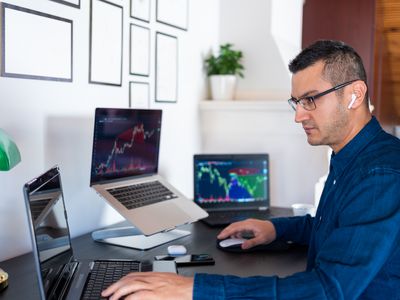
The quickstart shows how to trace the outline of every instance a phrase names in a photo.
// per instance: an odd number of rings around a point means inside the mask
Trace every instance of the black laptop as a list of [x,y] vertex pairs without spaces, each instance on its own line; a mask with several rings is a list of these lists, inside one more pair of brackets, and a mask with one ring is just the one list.
[[208,217],[202,220],[207,224],[211,226],[225,226],[236,221],[240,221],[249,218],[253,218],[266,220],[272,217],[270,209],[270,180],[269,155],[265,153],[261,154],[198,154],[194,155],[193,166],[194,170],[193,174],[194,180],[194,201],[209,213]]
[[131,260],[112,260],[78,261],[74,259],[70,240],[70,236],[63,196],[60,174],[58,167],[54,167],[43,174],[35,178],[24,185],[24,193],[32,239],[33,251],[35,259],[35,266],[37,273],[41,299],[100,299],[102,290],[128,273],[139,271],[153,271],[176,272],[175,262],[169,261],[143,262]]

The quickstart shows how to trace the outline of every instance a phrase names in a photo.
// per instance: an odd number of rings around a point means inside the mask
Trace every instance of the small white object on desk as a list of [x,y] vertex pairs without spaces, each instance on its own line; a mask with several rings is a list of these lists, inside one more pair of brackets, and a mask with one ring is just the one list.
[[183,255],[187,253],[187,250],[185,246],[181,245],[170,245],[172,246],[168,246],[167,250],[169,255]]
[[315,207],[311,204],[300,203],[296,203],[292,205],[292,207],[294,216],[303,216],[309,214],[312,216],[315,216],[315,211],[316,213]]

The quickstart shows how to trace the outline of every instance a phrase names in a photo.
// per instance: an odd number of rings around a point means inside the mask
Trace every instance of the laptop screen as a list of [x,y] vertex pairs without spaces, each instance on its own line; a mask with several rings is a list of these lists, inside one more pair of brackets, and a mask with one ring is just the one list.
[[57,167],[55,167],[24,185],[24,191],[34,247],[34,252],[36,255],[36,262],[39,266],[43,285],[46,295],[49,290],[66,264],[71,260],[73,255],[71,246],[68,226],[66,217],[61,184],[60,175]]
[[94,130],[92,158],[91,173],[91,185],[100,182],[134,176],[148,175],[157,173],[158,163],[162,110],[128,109],[104,108],[96,108]]
[[269,207],[269,165],[268,154],[201,154],[194,156],[194,199],[197,204],[204,208],[244,208]]

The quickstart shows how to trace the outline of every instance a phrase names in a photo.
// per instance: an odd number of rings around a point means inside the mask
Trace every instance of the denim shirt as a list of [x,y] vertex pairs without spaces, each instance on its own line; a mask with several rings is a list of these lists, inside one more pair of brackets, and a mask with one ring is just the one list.
[[329,173],[315,217],[306,216],[302,217],[278,218],[272,220],[277,233],[277,239],[281,239],[309,245],[307,265],[306,270],[284,278],[260,276],[242,278],[238,277],[206,274],[195,274],[193,299],[355,299],[400,299],[400,140],[384,132],[375,117],[337,154],[332,154]]

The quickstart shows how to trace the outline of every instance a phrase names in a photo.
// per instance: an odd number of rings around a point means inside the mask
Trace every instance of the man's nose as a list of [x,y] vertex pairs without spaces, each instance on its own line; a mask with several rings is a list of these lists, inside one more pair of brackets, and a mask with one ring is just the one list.
[[295,116],[295,121],[296,123],[300,123],[304,121],[309,119],[309,111],[306,110],[298,103],[296,107]]

